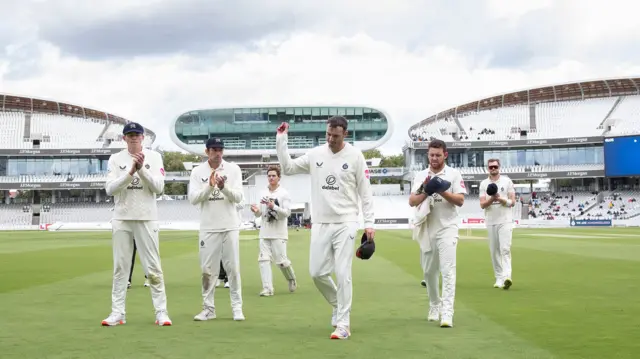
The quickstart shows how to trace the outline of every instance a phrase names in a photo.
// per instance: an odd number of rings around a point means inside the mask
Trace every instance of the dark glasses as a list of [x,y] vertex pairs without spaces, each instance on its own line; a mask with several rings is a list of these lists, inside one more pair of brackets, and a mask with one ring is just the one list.
[[498,166],[494,166],[496,165],[492,166],[487,167],[491,170],[497,169],[500,167]]

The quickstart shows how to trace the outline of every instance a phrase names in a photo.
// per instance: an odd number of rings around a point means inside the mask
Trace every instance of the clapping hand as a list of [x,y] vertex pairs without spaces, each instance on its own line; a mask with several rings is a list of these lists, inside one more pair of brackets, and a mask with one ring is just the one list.
[[215,179],[218,189],[222,190],[223,189],[225,185],[225,181],[224,177],[217,175],[216,174]]
[[209,186],[214,187],[216,184],[216,175],[215,170],[211,172],[209,179]]
[[143,152],[140,152],[133,155],[135,164],[136,170],[140,170],[141,169],[145,159],[145,156]]
[[251,210],[253,213],[257,213],[259,210],[260,209],[256,206],[258,205],[252,204],[251,206]]
[[132,166],[129,172],[129,174],[133,176],[134,173],[140,169],[141,169],[144,162],[144,154],[141,152],[132,155],[133,159]]

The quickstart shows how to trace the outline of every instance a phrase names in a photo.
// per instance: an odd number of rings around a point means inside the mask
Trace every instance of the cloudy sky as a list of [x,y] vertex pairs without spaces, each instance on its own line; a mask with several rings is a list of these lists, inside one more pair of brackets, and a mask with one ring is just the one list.
[[102,110],[146,124],[160,136],[157,142],[167,149],[175,149],[168,136],[170,121],[183,112],[197,108],[256,105],[363,104],[387,110],[399,125],[393,139],[381,149],[386,153],[399,153],[411,124],[451,106],[498,93],[561,82],[640,75],[640,22],[636,20],[640,5],[631,0],[565,0],[368,0],[274,0],[262,2],[255,0],[0,0],[3,16],[0,25],[0,92],[64,101]]

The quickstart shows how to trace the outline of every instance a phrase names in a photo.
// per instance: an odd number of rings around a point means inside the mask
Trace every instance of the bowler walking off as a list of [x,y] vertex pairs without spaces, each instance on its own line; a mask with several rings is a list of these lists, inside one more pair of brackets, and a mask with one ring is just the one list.
[[230,288],[230,296],[233,319],[237,321],[244,320],[240,270],[239,247],[240,218],[237,206],[243,202],[244,196],[242,185],[242,174],[239,166],[223,160],[224,144],[223,140],[219,138],[211,138],[207,140],[205,150],[208,160],[193,169],[189,183],[188,196],[190,203],[200,208],[199,255],[202,274],[202,287],[203,309],[193,319],[197,321],[204,321],[216,318],[216,313],[214,301],[215,285],[219,275],[221,260],[227,275]]
[[485,211],[485,222],[488,232],[490,254],[496,281],[493,288],[498,288],[509,289],[512,285],[511,249],[513,226],[513,216],[512,209],[515,203],[515,190],[514,185],[511,179],[505,175],[500,174],[500,163],[499,159],[489,159],[487,163],[490,176],[481,182],[479,190],[480,192],[480,207]]
[[[358,231],[359,201],[361,200],[366,238],[370,241],[374,240],[374,218],[372,194],[367,165],[361,151],[344,140],[348,134],[347,121],[344,117],[335,116],[328,119],[326,133],[327,143],[312,149],[300,157],[292,159],[288,152],[288,123],[284,122],[277,129],[276,144],[278,158],[284,175],[311,174],[311,232],[309,265],[310,274],[316,286],[333,309],[332,318],[332,325],[336,328],[331,335],[331,339],[346,339],[351,335],[350,316],[352,305],[352,262],[354,254],[354,239]],[[332,279],[331,274],[335,270],[337,285]]]
[[[440,327],[453,327],[453,321],[456,284],[456,254],[459,235],[459,221],[458,208],[463,206],[466,189],[459,171],[445,164],[448,155],[446,144],[440,140],[432,140],[428,146],[429,168],[417,173],[412,184],[412,191],[409,201],[410,207],[415,207],[421,204],[429,196],[433,196],[433,206],[426,219],[429,248],[421,253],[421,263],[425,278],[430,304],[428,321],[440,321]],[[432,186],[439,189],[434,193],[430,193],[424,189]],[[442,274],[442,298],[439,289],[439,280]],[[446,183],[447,188],[438,188],[439,183]]]
[[143,148],[144,129],[141,125],[131,122],[124,126],[123,133],[128,148],[110,156],[108,163],[108,173],[105,187],[107,195],[114,197],[115,207],[113,212],[112,227],[114,268],[112,292],[112,313],[102,322],[102,326],[113,326],[126,323],[125,301],[127,293],[128,278],[133,260],[134,239],[144,271],[148,277],[153,304],[155,308],[156,324],[162,326],[168,326],[172,324],[167,312],[167,303],[164,280],[160,257],[159,245],[156,195],[163,193],[165,173],[161,155],[157,152]]

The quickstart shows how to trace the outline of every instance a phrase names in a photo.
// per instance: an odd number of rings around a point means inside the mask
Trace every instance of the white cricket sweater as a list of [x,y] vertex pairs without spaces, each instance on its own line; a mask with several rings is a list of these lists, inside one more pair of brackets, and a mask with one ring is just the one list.
[[143,148],[145,159],[142,167],[132,177],[129,172],[134,164],[133,158],[126,148],[117,153],[111,155],[108,162],[108,172],[105,189],[108,196],[113,196],[115,205],[112,220],[147,220],[154,221],[158,220],[156,195],[161,194],[164,189],[165,172],[162,157],[158,152]]
[[262,217],[259,238],[266,239],[288,239],[288,218],[291,212],[291,199],[287,190],[280,185],[273,193],[269,188],[263,190],[258,198],[259,202],[262,198],[267,198],[273,200],[277,199],[279,204],[274,206],[273,210],[276,212],[276,220],[269,221],[269,209],[266,204],[257,203],[258,212],[254,213],[255,217]]
[[359,198],[361,202],[365,228],[374,228],[374,220],[373,201],[368,169],[364,156],[361,151],[347,142],[340,152],[334,154],[327,144],[315,147],[302,156],[292,160],[287,149],[288,138],[287,134],[277,134],[276,139],[277,154],[284,175],[291,175],[307,173],[311,175],[311,223],[332,223],[357,222],[360,211]]
[[244,198],[241,169],[238,165],[222,160],[220,165],[216,170],[216,174],[227,178],[222,190],[218,189],[217,185],[210,187],[209,180],[212,170],[207,160],[192,170],[190,178],[188,193],[188,198],[191,204],[199,206],[200,212],[200,230],[208,232],[220,232],[232,230],[239,230],[241,223],[237,205],[242,203]]

